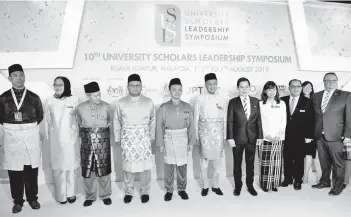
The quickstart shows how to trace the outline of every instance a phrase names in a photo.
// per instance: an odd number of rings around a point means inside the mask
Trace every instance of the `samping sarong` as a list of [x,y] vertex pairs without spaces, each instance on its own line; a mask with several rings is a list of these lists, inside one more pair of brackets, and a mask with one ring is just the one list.
[[188,152],[188,143],[187,128],[183,128],[185,129],[180,129],[174,130],[166,129],[165,132],[164,139],[165,145],[165,149],[164,162],[167,164],[175,164],[178,166],[183,166],[181,165],[187,164]]
[[81,151],[80,149],[81,154],[81,158],[82,176],[85,178],[90,178],[92,171],[95,171],[99,177],[109,175],[111,172],[111,151],[110,146],[109,127],[104,128],[98,128],[94,129],[90,128],[80,128],[80,133],[82,140]]
[[219,119],[215,118],[209,119],[200,118],[199,121],[199,137],[201,146],[200,147],[200,151],[201,157],[211,160],[220,159],[223,155],[223,147],[224,131],[223,126],[224,122],[223,119]]
[[149,129],[149,125],[136,125],[132,126],[123,126],[122,129],[121,141],[122,151],[123,166],[123,170],[131,173],[142,172],[151,169],[153,165],[152,151],[151,142],[151,138]]
[[39,127],[37,123],[19,124],[13,124],[3,123],[4,137],[4,146],[3,169],[5,170],[22,171],[24,167],[26,154],[28,154],[29,158],[32,168],[37,168],[41,163],[41,144],[39,131]]

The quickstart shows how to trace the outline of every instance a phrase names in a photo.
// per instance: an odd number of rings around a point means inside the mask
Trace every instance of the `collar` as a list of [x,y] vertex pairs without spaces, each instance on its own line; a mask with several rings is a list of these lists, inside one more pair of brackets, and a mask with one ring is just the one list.
[[[334,89],[334,90],[330,92],[330,95],[334,95],[332,94],[338,89]],[[325,92],[328,92],[325,90],[324,89],[323,96]]]
[[248,102],[250,100],[249,96],[243,97],[244,96],[239,96],[242,101],[245,97],[246,98]]
[[19,89],[12,87],[12,89],[13,89],[15,93],[23,93],[25,89],[25,87],[21,89]]
[[299,99],[300,95],[296,97],[294,97],[290,95],[290,97],[289,101],[292,102],[290,101],[294,98],[296,101],[296,103]]

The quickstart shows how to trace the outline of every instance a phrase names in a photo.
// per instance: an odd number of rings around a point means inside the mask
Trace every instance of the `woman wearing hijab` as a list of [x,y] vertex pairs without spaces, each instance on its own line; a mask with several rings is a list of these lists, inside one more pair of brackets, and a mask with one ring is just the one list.
[[79,149],[79,131],[76,110],[77,106],[79,103],[78,98],[72,95],[70,81],[65,77],[58,76],[54,81],[54,88],[55,92],[53,96],[49,97],[46,102],[44,114],[46,126],[46,135],[49,141],[50,149],[50,165],[53,171],[53,176],[55,192],[55,199],[62,204],[64,204],[68,201],[70,203],[74,203],[76,199],[75,184],[75,170],[80,166]]

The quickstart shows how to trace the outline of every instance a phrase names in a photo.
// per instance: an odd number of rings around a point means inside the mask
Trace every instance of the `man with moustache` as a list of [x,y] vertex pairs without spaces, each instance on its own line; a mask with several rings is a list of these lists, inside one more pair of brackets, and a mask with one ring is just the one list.
[[151,145],[155,139],[156,116],[154,103],[151,99],[145,96],[141,95],[142,88],[142,84],[140,76],[136,74],[133,74],[128,77],[128,87],[129,95],[119,99],[114,116],[114,127],[115,141],[122,146],[123,167],[125,191],[124,203],[130,203],[133,197],[134,187],[134,178],[136,173],[140,173],[141,193],[141,202],[146,204],[149,200],[149,196],[151,185],[151,169],[153,165],[152,149]]
[[314,94],[312,99],[315,118],[314,136],[317,141],[317,146],[322,172],[322,176],[318,184],[312,186],[313,188],[318,189],[327,188],[331,187],[330,175],[332,170],[332,187],[328,195],[335,196],[340,195],[346,186],[344,183],[345,173],[345,161],[343,157],[343,150],[344,144],[351,142],[351,96],[349,92],[344,91],[337,89],[338,85],[338,78],[336,74],[331,72],[325,74],[323,81],[324,83],[324,90]]
[[41,163],[41,144],[38,124],[43,120],[43,108],[39,96],[29,90],[25,86],[25,74],[21,65],[15,64],[8,67],[9,76],[9,80],[12,84],[12,88],[4,92],[0,97],[0,122],[3,126],[4,134],[4,148],[3,169],[8,171],[10,182],[11,194],[14,201],[14,205],[12,209],[13,214],[21,211],[24,203],[23,196],[25,190],[26,198],[32,209],[39,209],[40,205],[38,202],[38,168]]
[[112,193],[111,186],[111,154],[110,145],[109,128],[111,119],[109,113],[109,104],[101,100],[101,95],[99,86],[97,82],[90,82],[84,86],[85,92],[88,98],[88,100],[78,105],[77,110],[78,121],[80,126],[81,148],[81,163],[82,175],[84,178],[84,184],[86,199],[83,205],[84,207],[91,206],[94,201],[96,200],[98,191],[101,199],[105,205],[109,205],[113,202],[110,198]]
[[194,115],[196,138],[196,145],[200,146],[200,175],[202,182],[202,190],[201,195],[204,196],[208,195],[209,188],[208,167],[211,162],[213,170],[212,175],[212,191],[219,195],[223,195],[223,193],[219,187],[219,172],[223,154],[223,148],[225,137],[227,101],[222,97],[221,97],[217,91],[217,76],[213,73],[205,74],[205,86],[208,91],[203,94],[199,95],[195,102]]
[[290,96],[287,96],[280,98],[285,102],[286,106],[287,118],[287,123],[285,133],[285,140],[283,152],[284,166],[284,180],[281,185],[282,187],[286,187],[291,184],[293,184],[295,190],[300,190],[301,188],[302,180],[304,172],[305,141],[310,142],[313,137],[313,110],[311,100],[301,95],[302,87],[301,81],[297,79],[294,79],[289,82],[289,86]]
[[256,145],[261,145],[263,142],[263,136],[260,112],[259,104],[259,100],[248,95],[250,88],[250,81],[246,78],[243,77],[238,79],[237,86],[239,92],[239,96],[234,98],[229,101],[227,116],[227,141],[232,148],[234,160],[234,172],[233,170],[235,184],[234,195],[239,196],[241,192],[242,184],[241,177],[242,179],[242,169],[241,169],[243,153],[245,150],[246,174],[246,184],[248,192],[253,196],[257,196],[257,193],[253,186],[254,178],[254,165]]
[[164,177],[166,192],[163,200],[168,201],[172,199],[174,187],[174,170],[177,169],[177,178],[178,194],[183,200],[187,200],[189,198],[186,192],[187,180],[187,167],[188,151],[191,151],[196,142],[195,133],[195,129],[193,117],[193,112],[189,104],[180,100],[182,93],[182,85],[179,78],[173,78],[169,84],[169,88],[171,96],[171,100],[161,105],[157,114],[156,135],[156,143],[159,148],[160,146],[160,151],[165,153],[164,158]]

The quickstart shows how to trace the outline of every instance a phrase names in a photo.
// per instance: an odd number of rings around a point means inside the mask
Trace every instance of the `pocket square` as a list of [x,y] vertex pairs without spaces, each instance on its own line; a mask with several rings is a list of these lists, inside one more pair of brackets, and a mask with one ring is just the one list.
[[305,110],[300,110],[300,112],[305,112]]

